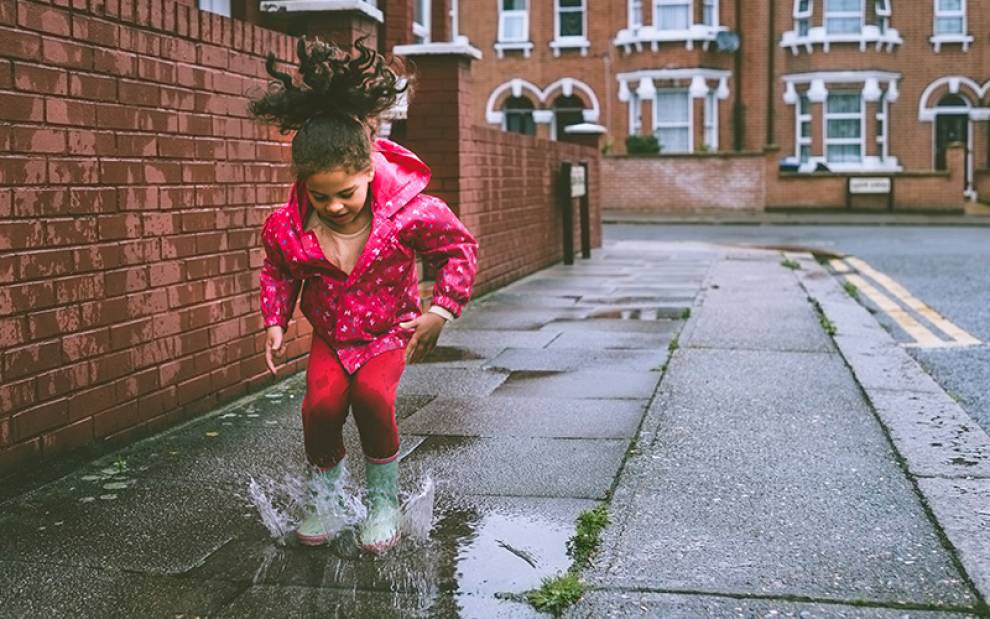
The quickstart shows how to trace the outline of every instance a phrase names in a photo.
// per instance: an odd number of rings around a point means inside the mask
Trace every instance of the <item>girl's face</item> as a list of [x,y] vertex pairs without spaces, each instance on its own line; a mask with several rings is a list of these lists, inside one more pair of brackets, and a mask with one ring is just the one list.
[[357,221],[367,203],[370,183],[374,176],[373,167],[369,165],[366,169],[356,172],[341,168],[324,171],[313,174],[306,179],[304,184],[308,199],[319,217],[333,229],[346,229],[348,225]]

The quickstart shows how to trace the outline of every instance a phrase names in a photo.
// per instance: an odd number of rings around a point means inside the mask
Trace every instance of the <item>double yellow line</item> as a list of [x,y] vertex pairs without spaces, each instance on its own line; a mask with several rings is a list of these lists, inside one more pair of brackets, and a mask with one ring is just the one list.
[[[904,346],[926,348],[940,348],[978,345],[982,342],[945,318],[933,309],[915,297],[901,285],[885,274],[876,270],[864,261],[855,257],[831,259],[830,266],[896,322],[914,341],[903,344]],[[911,312],[922,318],[937,330],[946,336],[946,340],[940,337],[914,317]],[[891,297],[869,282],[867,277],[890,293]]]

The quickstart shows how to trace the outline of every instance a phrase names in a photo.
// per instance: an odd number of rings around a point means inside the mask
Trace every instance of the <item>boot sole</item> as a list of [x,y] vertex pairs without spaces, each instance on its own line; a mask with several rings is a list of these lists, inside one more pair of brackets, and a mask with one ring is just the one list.
[[401,538],[401,534],[398,534],[391,539],[377,544],[367,545],[362,545],[362,549],[373,554],[381,554],[397,546]]
[[330,535],[325,535],[311,536],[302,534],[297,531],[296,536],[297,540],[302,544],[308,546],[320,546],[326,544],[330,539]]

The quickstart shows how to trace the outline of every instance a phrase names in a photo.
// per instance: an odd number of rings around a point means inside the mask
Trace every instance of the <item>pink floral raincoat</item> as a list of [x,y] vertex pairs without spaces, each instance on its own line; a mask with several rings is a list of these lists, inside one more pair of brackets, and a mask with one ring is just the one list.
[[288,203],[270,214],[264,225],[262,235],[266,256],[260,275],[261,307],[266,328],[275,324],[286,328],[302,286],[301,308],[316,333],[335,349],[344,368],[351,373],[378,354],[405,347],[413,333],[397,325],[421,314],[415,257],[417,253],[438,269],[432,303],[458,316],[469,299],[477,268],[477,242],[441,199],[421,193],[430,180],[430,169],[408,149],[387,140],[377,140],[373,163],[376,173],[371,185],[373,217],[369,239],[353,271],[348,276],[325,258],[315,234],[302,228],[310,209],[305,190],[298,181],[292,187]]

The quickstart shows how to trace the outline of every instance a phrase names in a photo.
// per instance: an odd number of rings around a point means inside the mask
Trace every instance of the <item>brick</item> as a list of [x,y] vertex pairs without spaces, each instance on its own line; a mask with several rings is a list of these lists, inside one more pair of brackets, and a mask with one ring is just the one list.
[[92,103],[81,101],[74,101],[59,99],[46,98],[44,102],[45,108],[45,121],[52,124],[81,126],[89,128],[96,124],[96,108]]
[[73,272],[74,263],[72,251],[65,249],[25,252],[18,254],[20,279],[27,280],[61,276]]
[[50,371],[39,374],[36,378],[36,387],[39,400],[48,400],[63,396],[73,391],[84,388],[90,384],[90,368],[88,363],[84,362],[73,365],[60,367]]
[[112,22],[80,15],[72,15],[71,22],[73,39],[83,41],[102,47],[115,47],[118,40],[118,25]]
[[115,404],[116,390],[114,383],[106,383],[101,385],[74,393],[69,399],[69,408],[68,415],[69,421],[90,417],[111,407]]
[[13,75],[15,87],[19,90],[34,93],[39,93],[53,95],[66,95],[68,91],[68,75],[66,71],[40,65],[29,64],[22,62],[13,62]]
[[121,79],[118,83],[118,96],[121,103],[132,106],[158,106],[160,102],[161,98],[160,88],[156,85],[143,82]]
[[93,65],[93,48],[89,46],[67,41],[44,37],[42,41],[42,54],[46,61],[53,65],[74,69],[89,70]]
[[92,443],[94,438],[93,418],[81,420],[67,426],[42,435],[42,449],[45,458],[58,456]]
[[70,73],[69,78],[69,92],[72,97],[102,101],[114,101],[118,99],[117,88],[117,78],[108,76],[74,73]]
[[4,375],[5,380],[11,380],[21,378],[56,367],[62,363],[61,347],[57,339],[40,343],[33,343],[28,345],[5,350],[2,355]]
[[63,357],[66,361],[74,362],[104,354],[111,350],[110,341],[110,332],[106,329],[99,329],[91,331],[62,336],[61,343]]
[[117,132],[116,137],[117,154],[121,157],[154,157],[157,152],[157,140],[156,136],[140,133]]
[[97,73],[106,74],[124,77],[133,77],[137,76],[137,57],[135,54],[119,50],[97,48],[94,51],[93,68]]
[[0,318],[0,349],[4,349],[19,346],[25,344],[28,338],[27,321],[23,316],[14,317]]
[[40,247],[44,245],[44,227],[39,221],[2,221],[0,225],[0,250],[20,250],[29,248]]
[[54,280],[54,289],[56,297],[60,303],[77,303],[94,299],[104,296],[104,282],[102,273],[93,273],[74,276]]
[[41,451],[41,439],[33,439],[33,440],[14,445],[8,449],[0,450],[0,471],[11,472],[19,470],[28,464],[35,461],[40,457]]
[[46,161],[40,158],[4,157],[0,159],[0,184],[7,185],[40,185],[46,183],[48,170]]
[[112,132],[96,131],[85,129],[70,129],[66,131],[68,152],[71,155],[86,155],[109,156],[117,154],[116,138]]
[[48,178],[50,183],[55,184],[67,185],[96,184],[99,179],[99,170],[97,162],[90,158],[64,159],[48,158]]
[[39,31],[66,37],[71,36],[71,22],[68,13],[58,9],[46,8],[30,2],[18,2],[17,24],[23,28]]
[[51,282],[41,281],[9,285],[0,287],[0,316],[10,315],[16,313],[21,313],[30,310],[36,311],[52,306],[55,302],[54,287]]
[[160,191],[158,187],[153,186],[151,187],[128,187],[117,190],[117,202],[121,211],[140,211],[145,212],[158,209],[160,206]]
[[147,395],[155,391],[159,388],[158,382],[159,372],[157,366],[143,371],[136,372],[126,377],[115,382],[114,385],[116,392],[116,401],[122,401],[135,400],[140,397]]
[[94,438],[101,439],[124,429],[137,425],[141,419],[137,405],[137,401],[134,400],[114,407],[106,411],[97,414],[93,417],[94,431]]
[[91,371],[94,382],[99,383],[115,380],[130,373],[133,366],[133,354],[131,350],[124,350],[99,357],[91,361]]
[[90,215],[117,211],[117,192],[111,188],[78,188],[74,187],[69,189],[69,209],[71,213]]
[[30,32],[0,27],[0,57],[30,60],[38,60],[41,56],[41,45],[42,39],[39,34]]

